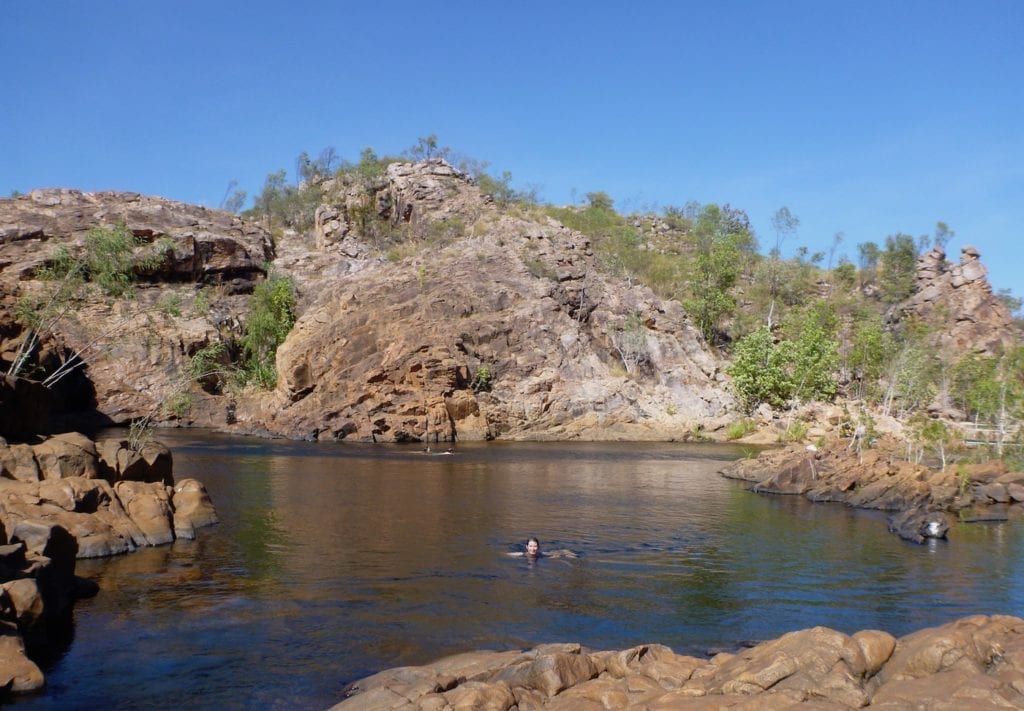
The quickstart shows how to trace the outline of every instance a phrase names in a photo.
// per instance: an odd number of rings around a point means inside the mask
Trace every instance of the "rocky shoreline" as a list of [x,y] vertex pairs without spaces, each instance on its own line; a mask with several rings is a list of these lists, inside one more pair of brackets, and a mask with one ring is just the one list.
[[1024,472],[1011,472],[1002,460],[991,460],[979,463],[961,463],[942,470],[907,461],[905,444],[891,437],[882,437],[869,448],[854,447],[848,440],[832,439],[820,447],[799,445],[763,452],[755,458],[736,461],[722,470],[723,476],[751,483],[751,490],[759,493],[803,496],[814,502],[835,502],[858,508],[894,512],[889,521],[890,529],[905,539],[919,543],[928,538],[944,538],[952,522],[1003,521],[1022,510],[1017,504],[1024,503]]
[[75,576],[76,559],[108,556],[195,537],[195,529],[218,522],[216,513],[203,484],[193,479],[173,481],[171,452],[155,441],[131,442],[121,438],[92,439],[74,432],[10,443],[0,436],[0,695],[32,692],[43,688],[46,678],[34,660],[69,641],[74,600],[98,593],[95,583]]
[[641,709],[707,711],[723,709],[766,710],[800,708],[824,711],[856,708],[942,710],[1024,708],[1024,618],[981,614],[897,638],[883,631],[865,630],[849,635],[823,626],[797,631],[734,653],[720,653],[709,659],[680,655],[663,645],[647,644],[620,651],[590,651],[577,644],[546,644],[527,651],[481,651],[451,656],[423,666],[394,668],[366,678],[349,687],[350,697],[332,708],[338,711],[365,711],[381,709],[491,709],[496,711]]

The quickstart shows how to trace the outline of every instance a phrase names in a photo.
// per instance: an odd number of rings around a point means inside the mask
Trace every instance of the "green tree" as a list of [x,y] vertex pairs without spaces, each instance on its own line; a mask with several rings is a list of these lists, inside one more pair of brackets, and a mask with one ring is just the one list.
[[881,251],[876,242],[868,241],[857,245],[861,279],[861,288],[875,282]]
[[732,365],[726,371],[733,379],[733,386],[745,410],[751,411],[763,402],[775,406],[781,406],[789,399],[791,385],[786,369],[786,359],[784,351],[775,345],[770,329],[766,326],[762,326],[738,341],[734,349]]
[[743,251],[751,246],[753,240],[748,227],[735,215],[711,203],[703,208],[694,223],[689,237],[694,251],[690,281],[690,296],[684,304],[707,341],[711,343],[719,342],[719,328],[722,320],[733,313],[736,303],[732,293],[742,266]]
[[897,303],[907,298],[913,294],[916,274],[916,264],[918,256],[917,246],[911,236],[901,233],[886,238],[886,246],[880,257],[880,284],[883,300],[889,303]]

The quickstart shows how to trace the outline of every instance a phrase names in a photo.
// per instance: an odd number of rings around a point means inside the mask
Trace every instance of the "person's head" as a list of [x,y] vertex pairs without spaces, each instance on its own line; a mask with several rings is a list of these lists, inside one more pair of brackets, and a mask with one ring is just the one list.
[[526,546],[526,554],[529,556],[534,557],[540,554],[540,545],[539,541],[536,537],[532,537],[528,539]]

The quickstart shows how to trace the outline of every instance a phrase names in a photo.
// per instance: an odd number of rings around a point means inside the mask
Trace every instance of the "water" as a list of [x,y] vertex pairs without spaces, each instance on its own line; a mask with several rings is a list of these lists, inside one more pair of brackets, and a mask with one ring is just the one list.
[[[47,669],[47,692],[17,704],[46,708],[325,708],[342,699],[346,684],[386,667],[425,663],[442,655],[475,649],[524,648],[549,641],[577,641],[593,648],[620,648],[656,640],[684,653],[704,654],[819,624],[849,632],[876,627],[898,635],[975,613],[1024,614],[1024,525],[963,525],[950,532],[955,542],[916,547],[886,532],[883,516],[786,497],[760,497],[715,473],[741,451],[720,445],[632,444],[461,444],[455,456],[424,456],[415,448],[247,440],[183,431],[160,433],[174,451],[176,478],[195,476],[207,485],[222,521],[193,540],[100,561],[80,561],[78,574],[98,580],[101,593],[76,605],[74,641]],[[534,534],[547,549],[571,548],[580,558],[530,561],[505,555]]]

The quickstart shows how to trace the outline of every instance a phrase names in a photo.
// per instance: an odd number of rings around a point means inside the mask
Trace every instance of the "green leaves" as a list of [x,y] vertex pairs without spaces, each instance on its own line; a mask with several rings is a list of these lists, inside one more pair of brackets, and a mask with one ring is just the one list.
[[294,282],[289,276],[273,275],[256,287],[250,299],[250,310],[242,343],[244,358],[244,369],[247,380],[265,388],[273,387],[276,383],[277,375],[274,362],[277,348],[285,339],[295,322],[297,301]]
[[804,319],[794,340],[782,340],[776,343],[768,326],[763,326],[739,341],[734,351],[734,362],[726,372],[732,376],[736,393],[748,412],[763,402],[778,407],[792,400],[825,400],[835,395],[836,389],[835,371],[838,364],[838,345],[830,333],[809,316]]

